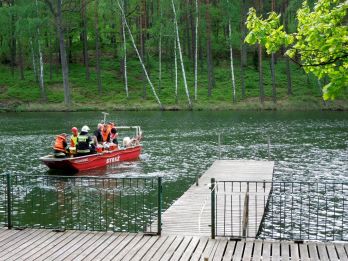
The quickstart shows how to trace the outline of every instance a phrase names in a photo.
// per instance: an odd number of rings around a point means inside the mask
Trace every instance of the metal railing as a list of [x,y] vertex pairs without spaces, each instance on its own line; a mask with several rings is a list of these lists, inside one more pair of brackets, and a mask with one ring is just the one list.
[[0,175],[0,225],[9,227],[20,228],[28,227],[33,228],[68,229],[82,230],[126,232],[141,232],[161,234],[162,189],[162,177],[123,178],[103,177],[78,177],[23,175]]
[[212,237],[221,236],[235,238],[287,239],[292,240],[335,240],[348,241],[348,183],[291,182],[276,182],[228,181],[215,181],[211,179],[212,184],[211,188],[212,200],[211,206],[212,210]]

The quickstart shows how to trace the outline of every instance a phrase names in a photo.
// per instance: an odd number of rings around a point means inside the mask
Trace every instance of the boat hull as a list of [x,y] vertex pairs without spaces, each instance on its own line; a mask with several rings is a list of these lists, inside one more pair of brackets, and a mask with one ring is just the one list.
[[43,163],[51,169],[65,170],[74,171],[81,171],[93,169],[103,167],[109,164],[115,163],[123,161],[128,161],[138,159],[140,155],[142,147],[140,146],[137,146],[119,150],[107,151],[100,153],[83,156],[78,157],[66,158],[55,158],[51,155],[46,156],[39,158]]

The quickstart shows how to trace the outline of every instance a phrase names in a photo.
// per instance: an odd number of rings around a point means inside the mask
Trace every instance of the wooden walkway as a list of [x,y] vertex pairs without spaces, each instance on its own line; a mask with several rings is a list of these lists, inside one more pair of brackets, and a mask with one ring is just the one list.
[[[274,162],[270,161],[236,160],[217,160],[213,164],[199,179],[199,185],[194,184],[162,214],[162,233],[165,235],[180,235],[211,236],[211,193],[210,186],[211,178],[215,178],[216,181],[272,181]],[[242,223],[244,208],[244,202],[247,189],[247,183],[228,183],[219,185],[216,190],[217,228],[217,235],[241,237],[242,233]],[[249,187],[249,216],[247,230],[247,236],[254,238],[258,232],[259,226],[262,220],[266,203],[270,192],[271,184],[251,183]]]
[[135,261],[140,260],[178,260],[182,261],[191,260],[220,260],[291,260],[317,260],[348,261],[348,243],[333,243],[307,242],[300,244],[289,241],[271,241],[255,240],[231,241],[225,238],[213,240],[206,237],[172,235],[162,236],[147,236],[143,234],[137,234],[102,232],[76,231],[54,232],[49,230],[27,229],[21,231],[15,230],[0,229],[0,261],[29,260],[129,260]]

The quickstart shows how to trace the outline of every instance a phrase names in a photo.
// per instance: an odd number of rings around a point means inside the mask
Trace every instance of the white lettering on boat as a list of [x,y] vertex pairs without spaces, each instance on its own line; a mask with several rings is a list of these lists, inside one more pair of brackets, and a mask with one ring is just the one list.
[[73,162],[78,163],[88,162],[88,158],[84,159],[76,160]]
[[120,160],[120,156],[115,156],[117,157],[109,158],[106,160],[106,164],[117,162],[121,161]]

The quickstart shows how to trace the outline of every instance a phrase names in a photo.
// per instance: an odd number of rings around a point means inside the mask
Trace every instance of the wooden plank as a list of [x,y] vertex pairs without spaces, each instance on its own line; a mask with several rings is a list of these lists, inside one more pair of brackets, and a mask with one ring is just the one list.
[[[100,238],[106,234],[102,232],[92,232],[84,238],[85,240],[86,241],[82,241],[80,245],[77,247],[73,248],[69,250],[70,254],[68,255],[62,255],[63,259],[68,260],[72,260],[75,258],[81,258],[80,255],[86,251],[91,248],[93,248],[96,243],[96,241],[100,240]],[[57,259],[59,260],[62,258],[60,257]]]
[[[10,255],[6,256],[2,252],[2,256],[5,260],[10,258],[16,260],[23,256],[27,253],[29,252],[33,252],[37,251],[37,246],[40,246],[40,248],[44,245],[45,245],[47,241],[55,235],[55,233],[48,230],[46,230],[44,234],[40,233],[37,233],[35,238],[32,238],[32,239],[25,242],[19,246],[12,250]],[[24,261],[24,258],[20,258],[23,259]]]
[[279,261],[280,259],[280,242],[275,241],[277,242],[272,242],[272,261]]
[[168,248],[169,248],[176,238],[176,236],[169,236],[167,240],[163,243],[161,247],[155,254],[152,259],[153,260],[160,260],[164,255]]
[[228,261],[232,260],[232,259],[236,245],[236,242],[234,241],[229,241],[227,245],[223,259],[223,261]]
[[336,243],[334,244],[340,261],[348,261],[348,256],[344,248],[344,245],[341,243]]
[[181,257],[180,261],[186,261],[190,260],[191,257],[193,253],[198,245],[200,241],[199,237],[193,237],[191,241],[185,251]]
[[115,242],[121,242],[120,238],[124,238],[128,234],[122,233],[105,232],[101,238],[94,245],[88,249],[87,249],[76,258],[73,260],[93,260],[94,257],[97,256],[112,243],[114,243],[113,247],[114,246],[118,244]]
[[110,241],[108,238],[107,242],[108,240],[107,244],[101,245],[100,246],[95,252],[93,252],[84,259],[88,260],[99,260],[103,259],[106,255],[108,255],[110,251],[111,251],[117,247],[123,242],[127,243],[128,242],[135,236],[134,234],[124,233],[114,239],[110,237]]
[[165,253],[164,254],[161,259],[161,261],[166,261],[170,260],[174,253],[182,242],[184,238],[185,237],[179,236],[172,242],[172,243]]
[[189,236],[185,236],[183,240],[178,248],[173,255],[170,260],[173,261],[179,261],[181,257],[190,244],[191,240],[192,242],[193,237]]
[[155,244],[151,246],[151,247],[141,259],[141,260],[146,261],[150,261],[153,256],[161,247],[164,243],[165,241],[170,240],[174,240],[173,237],[174,236],[161,236],[155,243]]
[[326,245],[328,254],[329,254],[329,257],[330,261],[337,261],[339,260],[336,252],[335,247],[334,245],[330,243],[331,244],[328,244]]
[[218,241],[217,249],[216,250],[212,260],[215,261],[221,261],[223,257],[224,252],[228,242],[226,239],[222,239]]
[[299,244],[299,249],[301,260],[302,261],[310,261],[309,255],[308,248],[306,244]]
[[132,258],[132,261],[137,261],[142,260],[142,259],[147,252],[151,249],[156,242],[157,241],[161,239],[161,237],[156,236],[152,236],[142,247]]
[[299,257],[299,248],[298,244],[297,244],[293,242],[290,244],[291,256],[291,261],[295,260],[296,261],[300,260]]
[[231,260],[238,261],[242,260],[242,258],[245,242],[243,241],[238,241],[236,245],[235,251],[233,257],[233,259]]
[[17,237],[14,241],[6,243],[7,244],[2,245],[1,256],[5,259],[6,259],[13,255],[15,250],[16,252],[23,244],[28,245],[28,242],[35,242],[41,234],[47,233],[50,231],[40,230],[31,230],[33,231],[28,231]]
[[[149,239],[149,237],[146,237],[142,235],[140,235],[135,237],[125,246],[123,248],[118,254],[113,256],[111,259],[112,260],[131,260],[131,257],[139,250],[138,246],[140,247],[146,243]],[[127,259],[126,257],[129,253],[130,258]]]
[[216,240],[210,239],[209,239],[207,244],[201,256],[201,259],[209,259],[211,253],[216,243]]
[[316,243],[311,243],[313,242],[307,244],[308,246],[310,258],[312,260],[319,260],[318,249],[317,251]]
[[209,239],[207,237],[203,237],[199,239],[201,240],[200,241],[198,245],[193,253],[193,255],[192,255],[190,260],[194,261],[199,260],[200,260],[200,258],[207,244]]
[[124,239],[119,242],[118,242],[116,246],[111,243],[109,248],[104,252],[103,250],[102,254],[104,255],[100,256],[98,255],[95,260],[111,260],[116,256],[129,244],[133,245],[135,241],[136,242],[137,242],[144,236],[141,234],[128,234]]
[[12,245],[14,243],[12,242],[17,242],[23,239],[23,238],[30,237],[30,235],[31,235],[37,231],[35,229],[31,229],[29,230],[22,230],[21,233],[15,233],[9,237],[8,237],[0,242],[1,244],[0,250],[6,250],[8,247],[8,245]]
[[282,261],[287,261],[291,260],[288,258],[290,257],[289,252],[289,242],[285,241],[281,241],[281,257]]
[[34,260],[40,256],[44,253],[50,251],[57,245],[64,240],[69,237],[73,237],[78,232],[74,231],[67,231],[62,233],[60,232],[54,232],[54,235],[48,240],[38,248],[35,244],[35,248],[31,251],[20,257],[24,260],[30,259],[28,260]]
[[247,261],[251,260],[252,256],[253,249],[254,243],[253,241],[246,241],[245,243],[245,247],[243,257],[243,259],[241,260],[245,261],[243,260]]
[[255,240],[254,245],[253,257],[253,261],[256,261],[261,260],[262,252],[262,241],[260,240]]
[[74,238],[68,240],[70,241],[66,242],[66,241],[61,242],[61,246],[52,253],[49,254],[47,253],[39,257],[38,260],[48,260],[46,259],[54,260],[59,259],[57,258],[65,254],[69,249],[74,247],[74,246],[78,245],[80,241],[84,239],[89,233],[89,232],[84,231],[84,232],[77,234],[76,235]]
[[263,260],[271,260],[271,242],[267,241],[264,241],[263,244],[262,259]]
[[317,243],[317,247],[319,255],[320,260],[323,261],[329,261],[329,259],[326,247],[324,243]]

